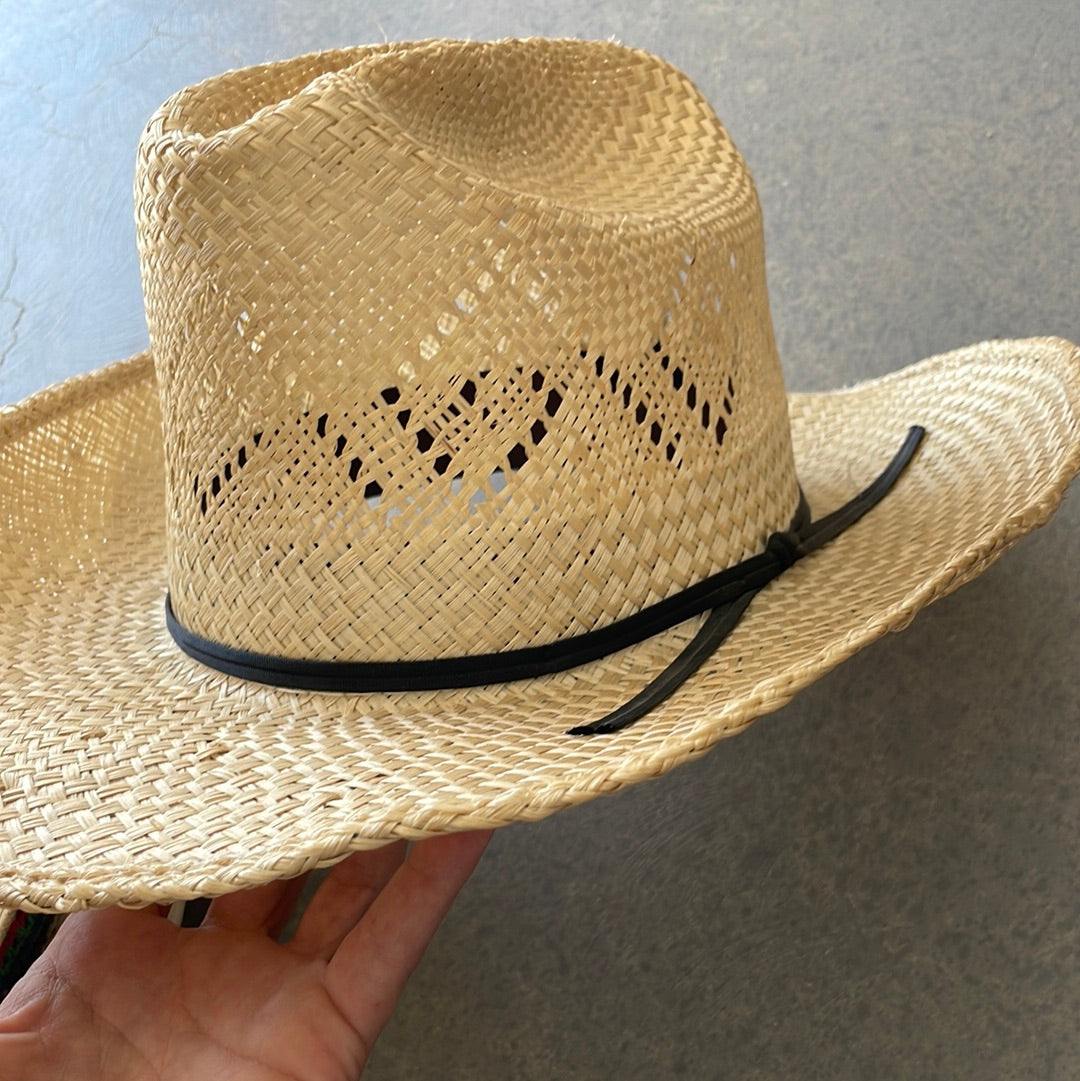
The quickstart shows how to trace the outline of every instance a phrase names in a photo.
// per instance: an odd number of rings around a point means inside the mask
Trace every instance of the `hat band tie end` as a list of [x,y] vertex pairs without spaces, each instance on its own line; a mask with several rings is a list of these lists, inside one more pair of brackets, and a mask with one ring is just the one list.
[[914,455],[926,433],[924,427],[912,426],[903,443],[883,472],[865,489],[845,504],[821,519],[769,536],[764,553],[774,558],[776,570],[772,578],[750,588],[739,597],[713,609],[691,641],[660,675],[630,700],[600,720],[570,729],[568,735],[592,735],[607,734],[626,728],[667,698],[692,676],[732,631],[758,592],[801,558],[824,545],[860,519],[890,491]]

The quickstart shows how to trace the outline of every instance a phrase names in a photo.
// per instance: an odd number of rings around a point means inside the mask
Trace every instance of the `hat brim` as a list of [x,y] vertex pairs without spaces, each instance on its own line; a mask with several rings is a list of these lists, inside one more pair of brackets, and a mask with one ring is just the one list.
[[894,490],[862,521],[763,589],[723,646],[678,692],[628,730],[601,738],[569,737],[567,728],[612,710],[664,668],[694,634],[698,619],[579,669],[535,680],[442,692],[348,695],[279,690],[209,671],[177,650],[164,625],[165,505],[159,411],[152,363],[145,354],[43,392],[0,416],[0,654],[5,658],[0,687],[0,905],[57,911],[215,895],[298,873],[388,841],[534,819],[668,771],[742,729],[887,631],[901,629],[923,607],[976,576],[1016,540],[1048,520],[1080,465],[1080,349],[1059,339],[1034,339],[971,346],[850,389],[789,398],[798,475],[815,514],[841,505],[878,473],[912,423],[926,426],[928,438]]

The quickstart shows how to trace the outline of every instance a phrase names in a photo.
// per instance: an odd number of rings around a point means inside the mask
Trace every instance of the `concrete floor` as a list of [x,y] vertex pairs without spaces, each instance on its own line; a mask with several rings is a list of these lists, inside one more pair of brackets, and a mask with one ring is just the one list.
[[[1080,517],[1075,493],[1055,520],[971,585],[919,617],[908,631],[875,645],[746,733],[664,779],[535,824],[502,831],[429,952],[369,1069],[371,1081],[410,1079],[920,1079],[1080,1079],[1080,680],[1077,676]],[[1080,341],[1080,49],[1076,1],[821,0],[554,2],[529,8],[503,0],[333,0],[309,5],[272,0],[159,3],[43,3],[3,6],[0,46],[0,402],[15,400],[45,383],[140,350],[145,338],[129,204],[133,151],[144,118],[174,89],[226,68],[336,45],[431,36],[608,35],[662,54],[688,72],[712,101],[752,166],[765,210],[773,314],[790,386],[797,389],[834,387],[979,338],[1054,333]]]

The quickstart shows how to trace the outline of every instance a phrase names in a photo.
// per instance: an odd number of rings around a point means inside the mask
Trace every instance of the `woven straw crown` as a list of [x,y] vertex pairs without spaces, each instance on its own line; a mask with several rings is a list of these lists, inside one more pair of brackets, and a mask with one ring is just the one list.
[[136,203],[147,312],[164,414],[171,600],[180,622],[207,639],[262,653],[327,660],[393,660],[479,653],[550,642],[610,623],[759,551],[770,532],[787,527],[798,499],[785,394],[768,315],[760,212],[749,172],[707,103],[682,73],[655,57],[612,44],[529,40],[493,43],[439,42],[346,50],[224,75],[174,96],[152,119],[140,146]]

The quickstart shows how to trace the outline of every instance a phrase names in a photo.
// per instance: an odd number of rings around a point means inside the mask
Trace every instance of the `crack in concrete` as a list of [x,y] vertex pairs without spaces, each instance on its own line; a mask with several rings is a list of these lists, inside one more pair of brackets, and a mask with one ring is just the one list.
[[0,285],[0,305],[12,306],[15,310],[15,314],[9,328],[9,340],[7,344],[0,347],[0,368],[2,368],[8,356],[18,342],[18,328],[27,310],[26,305],[9,294],[17,268],[17,252],[12,249],[10,264],[6,277]]

